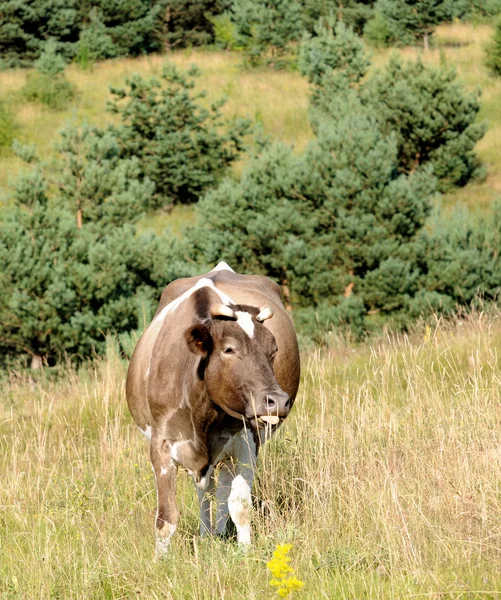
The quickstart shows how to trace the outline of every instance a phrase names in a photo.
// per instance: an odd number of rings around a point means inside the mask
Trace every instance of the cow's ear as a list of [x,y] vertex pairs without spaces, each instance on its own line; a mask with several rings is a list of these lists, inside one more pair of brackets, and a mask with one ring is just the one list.
[[207,326],[203,325],[196,325],[185,331],[185,337],[190,351],[205,358],[212,351],[213,343],[211,335]]

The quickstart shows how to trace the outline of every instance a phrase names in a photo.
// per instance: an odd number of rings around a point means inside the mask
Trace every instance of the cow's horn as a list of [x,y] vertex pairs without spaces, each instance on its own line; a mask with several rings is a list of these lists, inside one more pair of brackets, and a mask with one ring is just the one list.
[[232,319],[236,319],[236,316],[234,312],[230,307],[223,304],[215,304],[211,306],[210,311],[211,316],[216,317],[220,316],[227,317]]
[[266,306],[262,308],[261,308],[259,313],[256,318],[257,321],[262,322],[273,317],[273,311],[270,306]]

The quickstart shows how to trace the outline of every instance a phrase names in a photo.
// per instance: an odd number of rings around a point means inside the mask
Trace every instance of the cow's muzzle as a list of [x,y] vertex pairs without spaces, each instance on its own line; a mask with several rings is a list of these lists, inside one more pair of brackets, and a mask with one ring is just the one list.
[[277,390],[272,392],[263,392],[257,397],[254,408],[256,416],[264,421],[273,424],[277,424],[278,420],[286,417],[290,411],[291,403],[289,395],[285,392],[281,390]]

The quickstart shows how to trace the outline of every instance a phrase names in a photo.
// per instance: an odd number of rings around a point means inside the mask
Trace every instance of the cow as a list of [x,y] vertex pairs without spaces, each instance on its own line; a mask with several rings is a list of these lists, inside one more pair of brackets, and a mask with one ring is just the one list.
[[[237,274],[223,261],[205,275],[174,280],[165,288],[152,321],[139,340],[130,361],[126,385],[127,402],[135,423],[150,441],[150,457],[156,481],[157,509],[155,525],[157,558],[165,555],[179,518],[176,496],[176,475],[178,466],[192,474],[198,492],[201,520],[200,533],[223,535],[230,515],[236,527],[238,543],[249,544],[251,540],[250,523],[251,493],[258,448],[276,429],[289,413],[297,393],[300,373],[300,359],[294,327],[282,304],[279,286],[264,276]],[[217,500],[217,513],[212,520],[211,502],[214,492]],[[218,466],[217,489],[215,471]]]

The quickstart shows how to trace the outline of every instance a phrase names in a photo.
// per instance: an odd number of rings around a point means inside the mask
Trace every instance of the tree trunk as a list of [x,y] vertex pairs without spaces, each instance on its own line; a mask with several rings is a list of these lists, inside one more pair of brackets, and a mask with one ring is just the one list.
[[31,369],[38,369],[42,368],[43,365],[43,361],[41,356],[37,355],[32,355],[31,362]]
[[429,36],[428,32],[425,32],[424,34],[423,43],[424,47],[424,51],[428,51],[429,49]]
[[77,210],[77,228],[80,229],[82,228],[82,210],[83,209],[79,208]]

